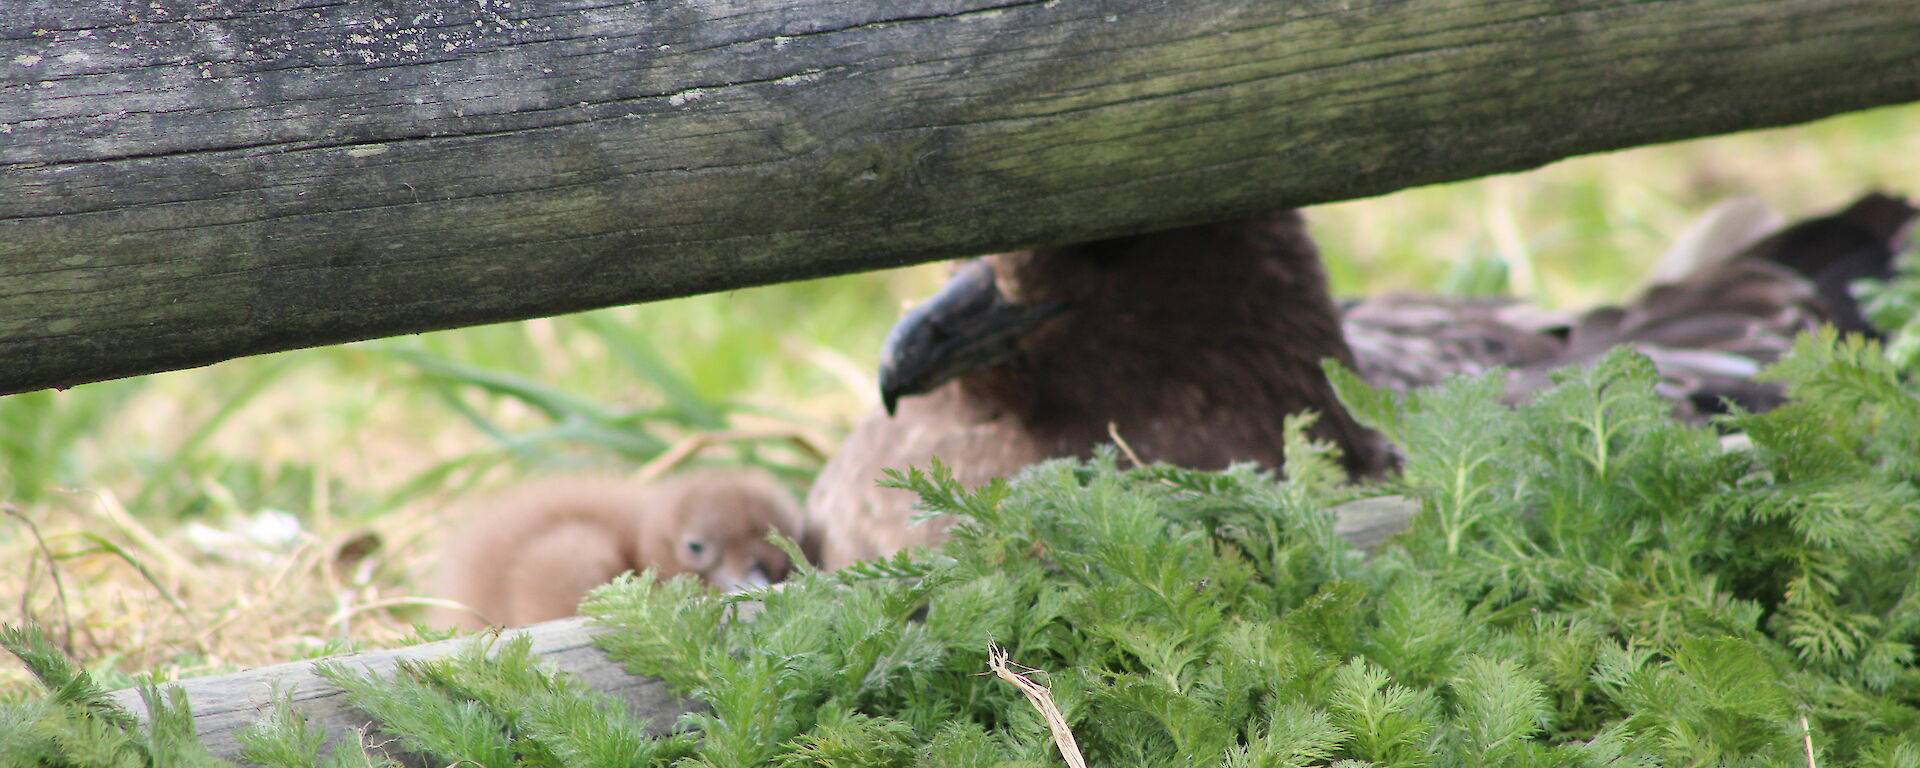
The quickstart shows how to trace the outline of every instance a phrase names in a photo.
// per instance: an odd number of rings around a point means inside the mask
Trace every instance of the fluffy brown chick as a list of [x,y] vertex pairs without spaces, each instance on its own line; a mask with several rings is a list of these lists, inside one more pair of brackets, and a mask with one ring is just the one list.
[[441,554],[436,592],[479,613],[440,609],[429,622],[472,629],[488,625],[517,626],[574,615],[584,594],[624,572],[653,569],[661,579],[692,573],[718,589],[744,589],[784,580],[792,566],[786,554],[765,539],[771,529],[797,539],[801,531],[799,512],[788,491],[768,475],[750,469],[694,470],[647,485],[612,477],[561,477],[532,482],[496,496],[462,527]]

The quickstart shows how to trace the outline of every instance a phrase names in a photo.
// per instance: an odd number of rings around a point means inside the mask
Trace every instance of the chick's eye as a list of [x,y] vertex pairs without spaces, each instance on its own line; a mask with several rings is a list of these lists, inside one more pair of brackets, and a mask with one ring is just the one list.
[[689,553],[694,555],[698,555],[704,552],[705,548],[704,543],[697,541],[687,541],[684,546]]

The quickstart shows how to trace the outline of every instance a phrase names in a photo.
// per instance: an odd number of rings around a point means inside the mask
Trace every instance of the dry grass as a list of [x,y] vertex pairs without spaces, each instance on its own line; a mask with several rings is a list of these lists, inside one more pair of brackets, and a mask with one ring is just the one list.
[[[408,596],[412,575],[425,561],[418,544],[427,538],[433,518],[397,514],[366,525],[319,525],[291,536],[285,544],[213,554],[194,541],[185,525],[158,532],[128,527],[107,510],[119,503],[109,492],[74,493],[37,509],[51,559],[31,552],[32,542],[10,541],[3,556],[20,565],[0,574],[0,593],[16,599],[14,615],[43,624],[72,655],[105,670],[165,669],[178,676],[242,669],[331,651],[404,642],[411,632],[389,612],[364,612],[364,605]],[[21,670],[8,664],[6,684],[13,687],[23,680]],[[68,587],[64,591],[50,587],[55,572]]]
[[[605,344],[566,317],[278,356],[147,378],[123,405],[55,447],[60,459],[31,477],[0,477],[0,498],[11,498],[19,516],[0,519],[0,621],[38,620],[58,634],[73,654],[117,684],[119,673],[157,669],[179,676],[245,668],[340,650],[406,643],[436,542],[465,499],[544,468],[581,460],[638,467],[578,441],[514,453],[449,408],[447,395],[387,353],[412,348],[534,379],[609,408],[642,410],[672,405]],[[1727,193],[1756,193],[1792,216],[1835,207],[1870,187],[1920,193],[1909,171],[1920,166],[1920,107],[1906,107],[1801,127],[1574,160],[1534,172],[1323,207],[1312,213],[1338,288],[1346,292],[1432,286],[1464,259],[1500,259],[1550,302],[1577,305],[1622,295],[1692,217]],[[872,405],[872,353],[903,298],[927,294],[944,270],[932,266],[611,310],[605,316],[660,339],[660,362],[725,411],[722,425],[651,421],[666,448],[707,430],[832,437]],[[521,399],[460,395],[475,411],[511,433],[540,429],[547,419]],[[297,524],[268,544],[210,543],[195,525],[231,533],[282,510]],[[52,396],[25,412],[25,423],[80,411],[105,390],[95,385]],[[18,664],[0,663],[0,696],[28,689]],[[750,449],[723,440],[706,455],[736,461]],[[28,498],[28,483],[63,489]]]
[[1042,670],[1023,667],[1018,671],[1014,670],[1005,650],[997,646],[990,646],[988,654],[990,672],[1019,689],[1047,724],[1051,736],[1066,763],[1071,768],[1088,768],[1071,728],[1055,703],[1050,690],[1043,685],[1032,680],[1031,675],[1042,673]]

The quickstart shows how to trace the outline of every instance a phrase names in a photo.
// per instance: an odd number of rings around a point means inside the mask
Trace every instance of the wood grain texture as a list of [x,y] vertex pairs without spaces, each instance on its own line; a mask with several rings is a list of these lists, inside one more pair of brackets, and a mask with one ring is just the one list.
[[852,0],[59,0],[0,5],[0,360],[0,393],[201,365],[241,355],[593,308],[1036,244],[1076,241],[1536,166],[1571,155],[1791,122],[1920,98],[1920,16],[1906,0]]
[[[371,725],[369,717],[346,704],[344,692],[312,673],[315,663],[336,662],[351,669],[363,668],[389,676],[399,660],[436,658],[454,653],[470,638],[458,638],[388,651],[367,652],[275,665],[233,674],[193,679],[178,683],[189,698],[198,732],[215,755],[231,759],[239,754],[234,732],[265,716],[275,691],[291,691],[292,706],[325,732],[331,744]],[[532,637],[532,653],[599,690],[631,702],[634,712],[649,719],[652,732],[664,733],[690,706],[656,679],[629,674],[591,643],[592,634],[608,630],[588,625],[585,618],[575,617],[503,632],[507,637],[522,632]],[[1403,496],[1390,496],[1353,501],[1335,508],[1335,533],[1363,551],[1374,551],[1392,535],[1406,529],[1418,506]],[[146,710],[135,689],[114,692],[115,700],[144,719]],[[399,752],[395,741],[381,747],[408,765],[427,766],[422,756]]]

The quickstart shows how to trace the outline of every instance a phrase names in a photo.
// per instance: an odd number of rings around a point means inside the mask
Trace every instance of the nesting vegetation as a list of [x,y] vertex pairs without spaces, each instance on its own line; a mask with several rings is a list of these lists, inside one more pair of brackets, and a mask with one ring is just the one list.
[[1800,398],[1792,407],[1733,419],[1753,440],[1751,449],[1725,450],[1716,431],[1671,422],[1645,359],[1623,352],[1518,410],[1496,405],[1496,381],[1465,382],[1404,399],[1345,381],[1350,403],[1408,447],[1407,473],[1391,488],[1420,501],[1412,530],[1369,559],[1333,537],[1328,506],[1348,495],[1322,448],[1296,439],[1288,456],[1293,478],[1278,485],[1247,467],[1217,475],[1156,466],[1122,471],[1113,457],[1038,466],[1014,482],[965,493],[939,471],[902,477],[934,511],[975,520],[939,557],[896,561],[840,577],[814,577],[765,598],[767,611],[749,623],[724,623],[724,601],[636,579],[604,593],[590,609],[621,629],[605,645],[638,671],[661,676],[712,708],[686,719],[701,732],[700,765],[1050,765],[1054,743],[1019,692],[983,672],[990,644],[1042,671],[1091,765],[1697,765],[1766,764],[1903,765],[1920,756],[1912,649],[1920,623],[1914,539],[1920,532],[1919,402],[1872,345],[1810,336],[1776,372]]
[[[991,647],[1036,673],[1090,766],[1907,765],[1920,761],[1920,709],[1912,648],[1920,633],[1920,391],[1872,342],[1809,334],[1768,375],[1786,382],[1795,400],[1776,411],[1727,418],[1751,442],[1729,446],[1719,430],[1670,420],[1650,362],[1624,350],[1519,408],[1499,404],[1499,380],[1464,381],[1411,395],[1375,390],[1336,370],[1346,403],[1407,449],[1405,473],[1386,486],[1346,486],[1327,446],[1310,442],[1294,420],[1284,483],[1249,465],[1216,474],[1162,466],[1131,467],[1111,450],[1088,462],[1055,461],[969,492],[938,466],[897,476],[932,512],[970,518],[939,554],[909,554],[743,596],[712,596],[689,579],[626,578],[595,594],[586,610],[612,629],[600,643],[633,672],[657,676],[701,706],[679,720],[689,731],[651,738],[634,714],[535,662],[523,640],[408,666],[390,681],[332,668],[353,701],[435,762],[489,765],[872,766],[1048,765],[1059,759],[1054,737],[1023,691],[987,672]],[[49,650],[26,643],[23,653],[54,694],[4,714],[25,738],[0,743],[1,761],[37,757],[49,764],[93,764],[65,756],[64,728],[124,734],[132,756],[160,754],[167,727],[144,738]],[[1352,497],[1394,492],[1418,502],[1411,529],[1369,556],[1333,535],[1333,506]],[[298,717],[283,711],[253,733],[255,755],[308,755]],[[764,607],[747,620],[735,614],[749,600]]]

